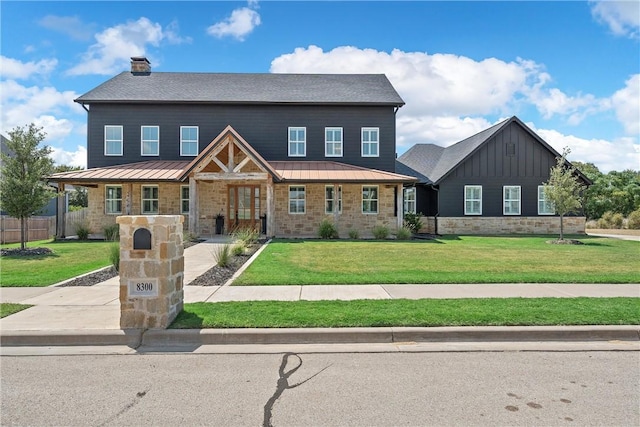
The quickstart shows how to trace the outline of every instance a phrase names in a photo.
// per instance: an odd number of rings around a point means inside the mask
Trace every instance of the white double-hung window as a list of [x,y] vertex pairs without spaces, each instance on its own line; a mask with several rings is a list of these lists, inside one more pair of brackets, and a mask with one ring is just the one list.
[[553,204],[548,200],[545,194],[544,186],[540,185],[542,186],[538,186],[538,215],[555,215],[555,210]]
[[404,213],[411,213],[416,214],[416,187],[408,187],[403,189],[404,195],[403,199],[404,203]]
[[362,128],[361,143],[361,147],[362,157],[379,157],[379,128]]
[[325,157],[343,157],[343,129],[340,127],[326,127],[325,130]]
[[141,202],[142,208],[142,214],[158,214],[159,208],[159,193],[158,186],[142,186],[141,188],[142,198]]
[[141,126],[141,156],[159,156],[159,126]]
[[288,153],[289,157],[302,157],[306,156],[306,127],[288,127]]
[[105,186],[105,214],[122,214],[122,186]]
[[117,125],[106,125],[104,128],[104,136],[105,140],[104,145],[104,152],[105,156],[123,156],[123,126]]
[[306,211],[306,195],[305,186],[289,186],[289,214],[304,214]]
[[337,212],[340,213],[342,212],[342,185],[325,185],[325,214],[332,214],[336,212],[336,206],[337,208]]
[[198,152],[198,126],[180,126],[180,156],[197,156]]
[[504,206],[503,213],[505,215],[520,215],[521,211],[521,186],[503,186],[503,199],[504,197],[503,208]]
[[482,186],[476,185],[468,185],[464,187],[465,200],[464,198],[464,215],[482,215]]
[[362,186],[362,212],[365,214],[378,214],[378,203],[379,199],[378,190],[378,186]]

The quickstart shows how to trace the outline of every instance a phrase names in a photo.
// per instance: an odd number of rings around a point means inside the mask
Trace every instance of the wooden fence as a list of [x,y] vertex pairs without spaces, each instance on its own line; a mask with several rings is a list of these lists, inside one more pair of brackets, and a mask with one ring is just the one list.
[[[27,241],[44,240],[48,239],[55,235],[56,225],[56,219],[54,215],[49,217],[32,217],[27,220],[27,233],[28,237]],[[20,219],[9,217],[4,215],[0,217],[0,244],[21,242]]]
[[65,218],[65,236],[72,236],[76,235],[76,224],[86,221],[88,209],[83,207],[83,209],[76,211],[71,212],[67,212]]

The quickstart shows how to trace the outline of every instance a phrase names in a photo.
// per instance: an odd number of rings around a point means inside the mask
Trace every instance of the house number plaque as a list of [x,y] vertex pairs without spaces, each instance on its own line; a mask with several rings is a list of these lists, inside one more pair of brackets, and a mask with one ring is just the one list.
[[132,298],[157,297],[159,293],[158,292],[158,278],[151,279],[147,278],[145,279],[129,279],[128,283],[129,293],[129,297]]

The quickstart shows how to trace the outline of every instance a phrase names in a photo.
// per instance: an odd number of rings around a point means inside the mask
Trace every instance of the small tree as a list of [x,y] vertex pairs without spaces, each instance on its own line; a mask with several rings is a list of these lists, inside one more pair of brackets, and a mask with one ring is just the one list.
[[42,179],[53,171],[53,162],[49,155],[51,150],[48,146],[38,147],[46,135],[41,128],[32,123],[25,127],[17,127],[9,132],[9,140],[5,142],[10,153],[2,153],[2,167],[0,171],[0,207],[11,216],[21,220],[21,249],[26,248],[26,229],[27,219],[42,210],[51,198],[55,197],[55,193]]
[[563,240],[563,219],[565,215],[577,211],[582,205],[582,200],[581,193],[585,187],[579,182],[575,168],[567,163],[566,158],[570,151],[569,147],[565,147],[561,156],[557,158],[557,162],[555,166],[551,168],[549,180],[543,184],[545,197],[553,206],[560,219],[560,235],[559,240]]

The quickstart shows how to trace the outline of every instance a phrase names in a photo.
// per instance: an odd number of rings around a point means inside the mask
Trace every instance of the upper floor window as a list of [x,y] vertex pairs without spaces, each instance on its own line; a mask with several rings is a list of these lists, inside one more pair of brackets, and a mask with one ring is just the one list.
[[305,186],[289,186],[289,214],[304,214],[306,210],[306,197]]
[[189,185],[185,185],[180,187],[181,212],[183,214],[188,214],[189,212]]
[[379,157],[379,128],[362,128],[362,138],[361,148],[363,157]]
[[482,186],[473,185],[469,185],[464,187],[465,196],[464,213],[466,215],[482,215]]
[[158,186],[142,186],[142,214],[158,214],[159,209],[158,192]]
[[180,156],[197,156],[198,152],[198,126],[180,126]]
[[343,129],[340,127],[329,127],[325,129],[325,157],[342,157],[343,153]]
[[504,209],[503,211],[504,215],[520,215],[521,201],[521,190],[520,186],[503,186],[504,204]]
[[291,157],[302,157],[306,155],[306,127],[289,127],[288,130],[289,137],[288,138],[288,155]]
[[159,156],[159,126],[141,126],[141,156]]
[[334,214],[337,206],[337,212],[340,213],[342,212],[342,185],[326,185],[325,188],[325,214]]
[[378,186],[362,186],[362,212],[366,214],[378,214]]
[[540,185],[542,186],[538,186],[538,215],[551,215],[555,214],[555,210],[553,205],[547,198],[544,191],[544,186]]
[[105,214],[122,214],[122,186],[105,186]]
[[105,156],[123,156],[123,126],[106,125],[104,129],[105,146],[104,151]]
[[404,213],[411,213],[416,214],[416,187],[408,187],[403,189],[404,195],[403,199],[404,201]]

